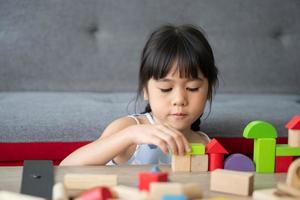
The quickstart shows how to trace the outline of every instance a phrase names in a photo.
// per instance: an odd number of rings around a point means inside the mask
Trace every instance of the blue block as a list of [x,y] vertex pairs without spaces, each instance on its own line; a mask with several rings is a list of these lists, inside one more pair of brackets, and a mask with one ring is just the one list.
[[170,195],[166,194],[168,195],[164,195],[162,199],[163,200],[187,200],[186,196],[182,194],[183,195]]
[[148,144],[149,148],[152,149],[156,149],[157,147],[157,146],[152,144]]
[[150,171],[153,172],[161,172],[161,171],[158,165],[154,165],[151,169]]

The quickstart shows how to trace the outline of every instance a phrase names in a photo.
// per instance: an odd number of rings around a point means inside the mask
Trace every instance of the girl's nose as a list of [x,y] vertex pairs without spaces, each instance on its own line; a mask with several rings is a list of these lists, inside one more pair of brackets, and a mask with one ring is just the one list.
[[178,91],[174,92],[173,100],[172,100],[173,102],[171,103],[175,106],[185,106],[187,105],[187,101],[185,91],[180,90],[176,90]]

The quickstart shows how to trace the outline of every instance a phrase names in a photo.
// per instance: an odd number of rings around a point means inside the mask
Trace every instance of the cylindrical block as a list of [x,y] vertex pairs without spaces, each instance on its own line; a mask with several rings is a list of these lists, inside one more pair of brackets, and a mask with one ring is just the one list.
[[288,145],[292,147],[300,147],[300,130],[295,130],[289,129],[288,132]]
[[224,155],[222,154],[210,154],[209,157],[209,171],[212,171],[216,169],[223,169],[223,163]]

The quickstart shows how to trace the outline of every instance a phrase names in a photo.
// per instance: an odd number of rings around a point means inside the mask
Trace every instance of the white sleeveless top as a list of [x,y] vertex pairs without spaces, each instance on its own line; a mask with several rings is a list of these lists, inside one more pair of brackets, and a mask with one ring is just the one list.
[[[134,153],[130,159],[128,160],[126,164],[170,164],[171,162],[171,155],[167,155],[162,152],[162,150],[154,145],[146,144],[138,144]],[[140,124],[139,120],[138,120],[137,116],[144,115],[146,116],[150,124],[155,124],[154,120],[151,114],[150,113],[147,113],[143,114],[138,114],[128,115],[128,117],[132,118],[137,122],[135,123]],[[209,143],[210,139],[210,138],[204,133],[200,131],[198,133],[206,138]],[[115,165],[116,163],[112,160],[107,163],[107,165]]]

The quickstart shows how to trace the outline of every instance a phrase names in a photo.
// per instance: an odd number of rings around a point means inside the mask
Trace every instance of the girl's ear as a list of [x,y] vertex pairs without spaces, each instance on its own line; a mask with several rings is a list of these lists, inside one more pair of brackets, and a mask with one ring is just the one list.
[[145,89],[144,87],[143,92],[144,101],[148,101],[149,100],[148,96],[148,92],[146,88]]

